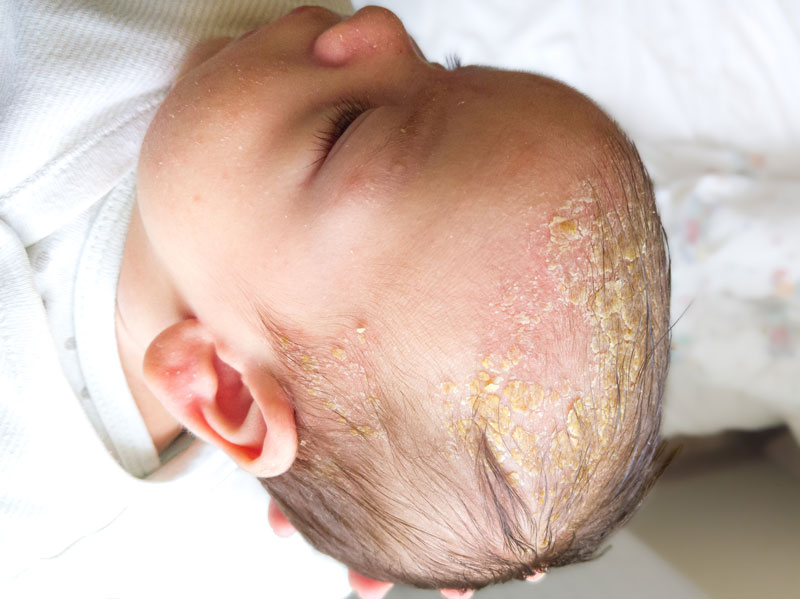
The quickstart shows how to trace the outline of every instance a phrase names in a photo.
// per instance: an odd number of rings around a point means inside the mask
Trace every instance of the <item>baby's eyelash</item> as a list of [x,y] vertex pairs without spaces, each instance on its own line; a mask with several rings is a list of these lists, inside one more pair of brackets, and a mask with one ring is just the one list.
[[451,53],[445,57],[445,65],[446,69],[451,70],[456,70],[462,66],[462,61],[459,55],[455,54],[456,53]]
[[364,102],[354,99],[343,99],[336,107],[332,115],[327,117],[327,125],[316,133],[315,137],[319,142],[316,149],[322,155],[317,162],[324,160],[335,144],[337,140],[341,137],[350,125],[362,114],[371,107]]

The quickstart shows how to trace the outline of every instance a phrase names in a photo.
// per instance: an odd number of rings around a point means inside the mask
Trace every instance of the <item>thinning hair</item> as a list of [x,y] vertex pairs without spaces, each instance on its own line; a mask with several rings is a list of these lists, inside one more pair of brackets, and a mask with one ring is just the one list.
[[[632,142],[618,129],[608,135],[603,164],[597,164],[590,179],[595,223],[601,233],[593,272],[584,273],[585,298],[600,310],[624,284],[633,298],[635,324],[597,317],[597,335],[624,334],[615,329],[629,325],[628,341],[601,355],[604,379],[614,382],[613,398],[605,400],[585,388],[586,403],[576,416],[582,434],[577,445],[553,450],[567,452],[573,466],[567,481],[540,472],[534,483],[549,499],[539,504],[519,491],[492,450],[485,425],[480,430],[474,452],[463,451],[456,459],[444,456],[424,400],[403,383],[401,370],[391,377],[365,376],[362,389],[343,388],[320,368],[310,372],[307,362],[317,349],[302,335],[275,321],[264,311],[262,321],[285,364],[281,383],[298,408],[296,416],[300,445],[295,463],[286,474],[261,481],[295,527],[315,547],[368,577],[426,588],[478,588],[595,557],[607,536],[627,522],[672,458],[659,437],[662,398],[669,359],[670,269],[666,239],[656,208],[652,183]],[[384,433],[380,436],[347,411],[323,410],[320,405],[336,406],[338,397],[359,395]],[[367,373],[377,372],[379,357],[364,353],[357,358]],[[613,265],[626,250],[625,270]],[[606,418],[595,415],[603,404]]]

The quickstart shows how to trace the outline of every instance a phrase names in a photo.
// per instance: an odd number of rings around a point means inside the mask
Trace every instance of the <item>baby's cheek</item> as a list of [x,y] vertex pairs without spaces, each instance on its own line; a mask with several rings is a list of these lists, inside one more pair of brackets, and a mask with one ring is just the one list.
[[176,80],[180,78],[188,72],[201,64],[215,55],[232,41],[232,37],[221,37],[202,42],[197,45],[190,51],[176,76]]

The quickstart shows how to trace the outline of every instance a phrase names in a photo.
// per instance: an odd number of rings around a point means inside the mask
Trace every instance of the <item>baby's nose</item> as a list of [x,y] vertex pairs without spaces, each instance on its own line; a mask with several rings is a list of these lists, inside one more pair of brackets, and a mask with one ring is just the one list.
[[314,54],[327,65],[339,66],[375,55],[386,54],[398,57],[404,54],[419,55],[402,23],[395,14],[385,8],[374,6],[367,6],[358,11],[348,19],[334,25],[319,36],[314,45]]

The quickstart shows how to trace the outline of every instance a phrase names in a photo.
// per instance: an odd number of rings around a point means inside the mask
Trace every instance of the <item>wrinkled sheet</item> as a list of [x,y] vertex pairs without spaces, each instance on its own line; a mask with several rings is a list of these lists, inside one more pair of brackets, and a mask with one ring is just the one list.
[[558,78],[585,93],[607,110],[636,142],[654,179],[659,207],[670,242],[673,284],[672,319],[674,323],[672,361],[665,399],[664,433],[708,434],[731,428],[752,429],[787,422],[800,440],[800,1],[731,2],[592,0],[480,0],[380,0],[375,3],[397,12],[430,61],[444,62],[448,55],[457,54],[464,64],[479,64],[531,71]]

